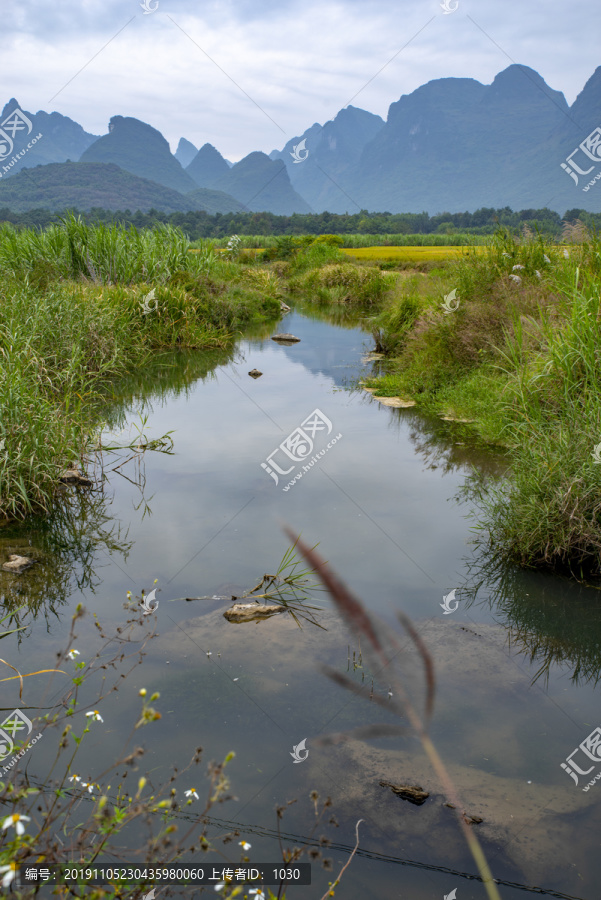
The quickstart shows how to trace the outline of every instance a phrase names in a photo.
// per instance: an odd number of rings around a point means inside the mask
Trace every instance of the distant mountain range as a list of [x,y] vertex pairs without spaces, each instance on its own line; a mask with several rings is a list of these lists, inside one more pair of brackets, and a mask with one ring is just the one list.
[[570,108],[563,94],[550,88],[536,70],[515,63],[498,74],[490,86],[468,78],[444,78],[431,81],[390,105],[387,120],[350,105],[323,125],[317,123],[269,155],[254,151],[233,166],[208,142],[199,148],[182,136],[174,155],[162,134],[150,125],[130,117],[113,116],[106,136],[93,135],[62,114],[23,111],[14,97],[4,106],[0,122],[0,205],[19,211],[41,206],[62,210],[66,207],[172,211],[205,209],[209,212],[268,211],[277,214],[372,211],[437,213],[469,211],[484,207],[549,208],[561,213],[574,208],[601,212],[601,184],[593,181],[601,169],[601,67],[597,68]]

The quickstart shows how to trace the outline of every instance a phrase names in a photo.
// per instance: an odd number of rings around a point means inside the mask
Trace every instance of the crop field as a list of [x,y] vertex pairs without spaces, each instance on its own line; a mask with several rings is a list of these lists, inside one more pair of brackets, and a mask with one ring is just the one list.
[[381,260],[407,262],[436,261],[459,257],[469,252],[470,248],[465,246],[372,246],[357,248],[341,248],[342,252],[359,260]]

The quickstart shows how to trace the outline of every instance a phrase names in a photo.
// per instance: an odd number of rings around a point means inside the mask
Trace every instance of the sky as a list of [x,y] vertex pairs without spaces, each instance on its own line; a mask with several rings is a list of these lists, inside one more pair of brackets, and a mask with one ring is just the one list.
[[315,122],[324,123],[349,103],[386,118],[390,104],[431,80],[446,77],[473,78],[487,85],[512,62],[532,67],[571,104],[601,62],[601,3],[587,0],[444,0],[451,12],[445,12],[439,0],[208,0],[146,0],[148,13],[140,0],[2,0],[4,88],[0,108],[14,96],[24,110],[63,113],[97,136],[107,133],[111,115],[133,116],[160,130],[175,151],[182,135],[199,147],[208,141],[233,162],[253,151],[279,149]]

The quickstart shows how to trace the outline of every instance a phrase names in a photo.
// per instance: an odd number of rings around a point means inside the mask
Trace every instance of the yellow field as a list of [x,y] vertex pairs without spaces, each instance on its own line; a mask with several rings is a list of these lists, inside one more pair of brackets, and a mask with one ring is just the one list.
[[464,246],[374,246],[361,248],[341,248],[344,253],[355,258],[368,260],[413,261],[417,262],[424,261],[435,261],[458,257],[467,252],[471,248]]

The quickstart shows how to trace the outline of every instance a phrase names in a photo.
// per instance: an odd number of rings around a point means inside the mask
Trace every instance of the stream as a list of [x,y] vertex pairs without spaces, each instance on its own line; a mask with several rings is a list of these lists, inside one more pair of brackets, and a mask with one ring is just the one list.
[[[601,669],[601,604],[598,591],[546,574],[490,565],[474,530],[469,485],[475,478],[501,478],[507,466],[502,454],[474,446],[465,428],[415,411],[384,406],[357,384],[379,364],[366,358],[374,343],[358,316],[318,312],[306,306],[245,335],[230,352],[160,354],[120,387],[103,438],[131,440],[143,414],[149,439],[172,431],[174,452],[105,456],[103,487],[90,493],[66,487],[63,506],[47,523],[0,531],[0,555],[34,549],[41,561],[22,575],[0,574],[4,609],[28,602],[34,613],[25,631],[2,640],[2,657],[26,672],[54,666],[79,603],[88,611],[75,627],[79,660],[90,660],[103,644],[94,617],[109,636],[131,616],[123,604],[155,588],[158,607],[141,621],[129,654],[155,629],[141,664],[97,706],[104,722],[93,722],[76,763],[82,779],[95,781],[123,752],[123,742],[141,713],[140,689],[158,693],[161,719],[135,732],[132,744],[145,748],[129,790],[144,773],[155,791],[202,746],[204,759],[181,786],[206,797],[206,762],[237,754],[227,768],[233,799],[212,809],[209,835],[216,840],[236,826],[241,836],[222,847],[222,860],[197,852],[187,863],[235,864],[240,858],[238,840],[250,842],[250,861],[281,863],[275,807],[296,799],[279,823],[286,846],[302,846],[313,825],[312,789],[333,803],[316,835],[328,834],[333,872],[312,863],[312,887],[289,887],[287,898],[320,898],[348,859],[360,818],[360,848],[335,891],[340,900],[404,898],[441,900],[455,889],[458,900],[487,896],[452,810],[415,734],[317,745],[317,737],[375,723],[398,724],[398,717],[369,699],[373,672],[327,594],[312,593],[320,625],[296,624],[287,612],[259,622],[232,624],[222,617],[227,601],[180,599],[241,594],[277,568],[290,543],[282,529],[285,524],[318,552],[402,644],[395,670],[417,709],[423,709],[425,680],[422,662],[395,615],[399,609],[411,618],[433,657],[437,688],[430,734],[470,815],[503,898],[548,896],[598,899],[600,878],[601,782],[582,790],[601,770],[601,716],[597,683]],[[21,700],[17,681],[2,684],[2,708],[39,716],[68,688],[73,671],[27,679]],[[55,757],[61,729],[55,728],[18,763],[34,784],[42,785]],[[141,825],[124,830],[118,841],[122,859],[133,862],[147,834]],[[379,782],[419,785],[431,796],[418,807]],[[326,664],[366,688],[361,697],[346,691],[323,673]],[[96,677],[79,694],[84,708],[94,703],[102,682]],[[390,686],[385,672],[375,677],[373,689],[385,702]],[[277,331],[298,335],[300,343],[285,346],[269,339]],[[195,819],[193,803],[181,813],[180,832]],[[194,898],[201,888],[178,888],[178,896]],[[74,730],[83,731],[84,713],[72,717]],[[303,742],[304,752],[296,764],[292,749]],[[326,823],[333,812],[339,827]]]

